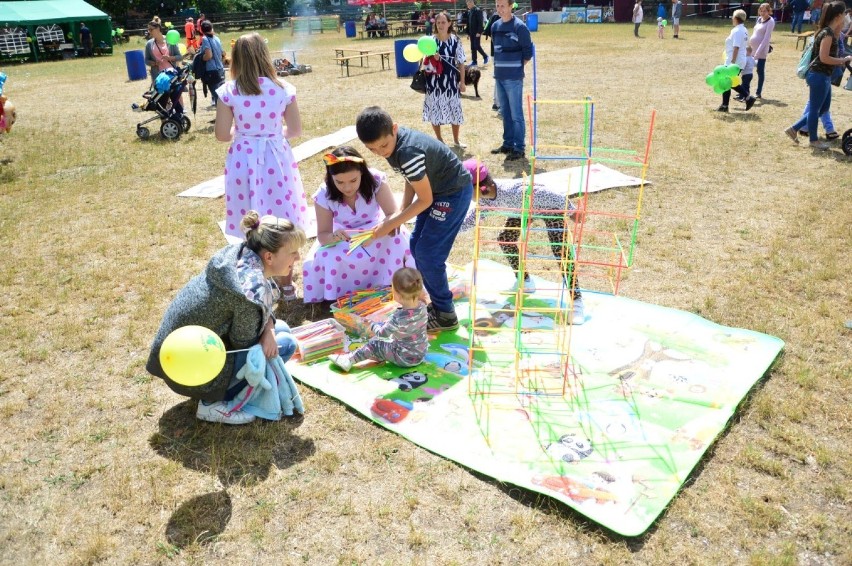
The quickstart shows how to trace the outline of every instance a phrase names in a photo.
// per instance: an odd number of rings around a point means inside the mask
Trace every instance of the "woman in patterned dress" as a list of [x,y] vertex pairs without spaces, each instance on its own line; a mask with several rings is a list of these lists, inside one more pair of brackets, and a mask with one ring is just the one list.
[[313,197],[317,221],[317,239],[303,261],[304,302],[309,303],[334,300],[351,291],[390,285],[394,272],[404,266],[415,267],[409,248],[409,235],[405,229],[377,239],[371,239],[350,252],[349,240],[356,231],[372,230],[384,217],[393,215],[397,209],[396,202],[383,172],[368,167],[362,156],[353,147],[341,146],[324,156],[327,178]]
[[[226,205],[225,234],[243,238],[238,221],[248,210],[287,219],[302,229],[308,224],[307,204],[298,166],[288,139],[301,135],[301,121],[294,87],[277,77],[269,52],[262,38],[256,33],[240,36],[232,49],[231,79],[216,90],[220,101],[217,105],[215,132],[217,140],[231,143],[226,159],[224,172]],[[281,298],[287,301],[296,300],[296,295],[290,275],[275,278],[281,289]]]
[[423,67],[427,74],[423,116],[424,121],[431,123],[438,140],[442,141],[441,126],[450,123],[455,147],[466,148],[459,138],[460,125],[464,122],[460,94],[465,92],[464,77],[466,55],[460,39],[453,33],[449,17],[445,11],[435,15],[435,38],[438,45],[438,52],[424,60]]

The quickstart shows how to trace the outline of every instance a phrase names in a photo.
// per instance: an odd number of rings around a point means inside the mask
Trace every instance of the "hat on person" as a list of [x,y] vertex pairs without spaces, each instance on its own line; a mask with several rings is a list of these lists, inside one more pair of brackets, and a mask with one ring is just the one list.
[[484,163],[480,162],[476,159],[472,158],[463,162],[464,167],[470,174],[472,178],[472,182],[475,184],[479,180],[478,189],[493,184],[493,180],[491,178],[487,167]]
[[187,16],[186,21],[191,22],[193,22],[194,21],[192,17],[188,17]]

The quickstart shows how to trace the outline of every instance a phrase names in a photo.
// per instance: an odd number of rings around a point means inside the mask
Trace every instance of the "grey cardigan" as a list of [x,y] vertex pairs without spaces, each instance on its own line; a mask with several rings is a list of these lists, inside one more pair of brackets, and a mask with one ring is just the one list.
[[149,373],[164,380],[169,387],[178,394],[207,401],[219,401],[223,399],[234,371],[235,354],[228,354],[222,371],[210,382],[202,386],[190,387],[175,383],[165,373],[159,361],[160,349],[165,338],[175,329],[189,325],[199,325],[210,329],[221,337],[227,350],[248,348],[258,343],[262,331],[272,314],[266,310],[262,304],[248,299],[244,293],[237,275],[236,263],[243,253],[254,253],[241,243],[223,248],[214,255],[203,272],[192,279],[179,292],[167,310],[152,345],[146,368]]

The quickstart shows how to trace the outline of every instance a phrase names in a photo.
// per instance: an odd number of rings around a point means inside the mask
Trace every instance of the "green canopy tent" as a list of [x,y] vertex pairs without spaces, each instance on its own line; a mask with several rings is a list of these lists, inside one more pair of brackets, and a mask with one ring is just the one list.
[[[0,1],[0,29],[0,37],[4,34],[8,35],[7,39],[0,38],[0,62],[5,58],[15,58],[36,61],[45,57],[45,49],[40,43],[37,31],[41,28],[43,37],[45,29],[52,29],[58,36],[58,28],[62,28],[62,39],[65,44],[79,44],[79,32],[81,22],[85,22],[92,34],[93,42],[96,47],[102,43],[109,48],[101,51],[112,52],[112,25],[108,15],[82,0],[35,0],[33,1]],[[12,34],[8,32],[16,28],[23,29],[31,40],[27,40],[30,48],[28,56],[13,57],[21,54],[20,46],[13,46]],[[55,39],[51,35],[51,44]]]

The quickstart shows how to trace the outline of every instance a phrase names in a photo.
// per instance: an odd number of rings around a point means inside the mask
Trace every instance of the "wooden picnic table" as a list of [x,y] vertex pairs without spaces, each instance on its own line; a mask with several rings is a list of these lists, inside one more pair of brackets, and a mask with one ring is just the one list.
[[[369,66],[369,57],[374,56],[379,56],[382,66],[382,70],[391,69],[390,62],[390,57],[394,52],[389,50],[387,51],[372,51],[368,49],[363,50],[359,49],[341,48],[335,48],[335,61],[340,65],[341,71],[341,78],[345,67],[347,77],[350,77],[350,62],[356,59],[360,60],[360,66],[363,67]],[[344,53],[348,51],[357,53],[352,55],[339,55],[340,51]],[[363,64],[366,58],[367,64]]]

